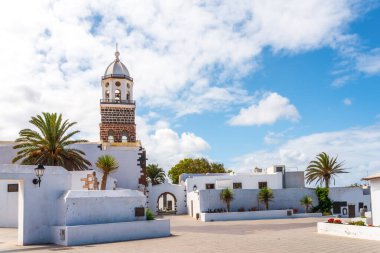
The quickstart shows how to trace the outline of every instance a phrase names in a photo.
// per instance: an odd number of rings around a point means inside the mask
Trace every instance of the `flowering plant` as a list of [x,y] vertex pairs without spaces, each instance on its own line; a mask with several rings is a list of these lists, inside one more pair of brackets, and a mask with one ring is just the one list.
[[335,219],[333,222],[336,224],[342,224],[342,221],[339,219]]
[[334,218],[330,218],[326,221],[329,223],[333,223],[334,222]]

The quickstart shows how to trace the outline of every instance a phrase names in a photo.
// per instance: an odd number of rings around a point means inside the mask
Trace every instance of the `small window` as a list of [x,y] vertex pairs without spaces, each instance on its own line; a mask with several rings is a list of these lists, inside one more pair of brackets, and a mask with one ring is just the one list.
[[109,84],[108,81],[105,85],[106,88],[109,87]]
[[127,84],[127,88],[130,88],[130,84],[128,82]]
[[267,188],[267,182],[259,182],[258,185],[259,190],[260,189]]
[[117,82],[114,84],[118,87],[120,87],[121,83],[119,82]]
[[128,91],[126,96],[127,100],[130,100],[130,92]]
[[276,172],[283,172],[283,167],[276,167]]
[[105,93],[105,99],[109,99],[110,98],[110,94],[109,90],[106,90]]
[[215,189],[215,184],[206,184],[206,189]]
[[135,217],[141,217],[145,216],[145,208],[143,207],[135,207]]
[[8,188],[7,191],[10,192],[18,192],[18,184],[8,184]]
[[113,143],[114,141],[114,132],[111,130],[109,130],[108,135],[108,141],[109,143]]
[[238,182],[240,183],[233,183],[233,189],[242,189],[242,183]]

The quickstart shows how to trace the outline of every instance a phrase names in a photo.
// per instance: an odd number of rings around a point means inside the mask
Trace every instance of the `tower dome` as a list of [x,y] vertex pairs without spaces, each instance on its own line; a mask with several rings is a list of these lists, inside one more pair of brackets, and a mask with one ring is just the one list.
[[120,54],[117,50],[115,53],[115,60],[111,63],[109,64],[105,71],[104,78],[111,77],[120,77],[129,79],[131,78],[128,70],[124,64],[119,60],[119,56]]

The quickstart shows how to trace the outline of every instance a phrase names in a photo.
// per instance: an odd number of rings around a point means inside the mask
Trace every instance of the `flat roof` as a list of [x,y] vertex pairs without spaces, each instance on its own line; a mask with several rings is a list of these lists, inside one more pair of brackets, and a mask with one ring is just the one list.
[[369,180],[373,179],[380,178],[380,173],[376,173],[378,174],[375,174],[371,176],[363,178],[361,179],[364,180]]

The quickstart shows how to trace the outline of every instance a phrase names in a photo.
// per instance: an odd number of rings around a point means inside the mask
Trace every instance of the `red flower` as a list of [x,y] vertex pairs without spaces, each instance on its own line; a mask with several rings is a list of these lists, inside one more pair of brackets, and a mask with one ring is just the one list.
[[329,218],[327,222],[329,223],[333,223],[334,222],[334,218]]
[[333,222],[337,224],[342,224],[342,221],[339,219],[335,219]]

